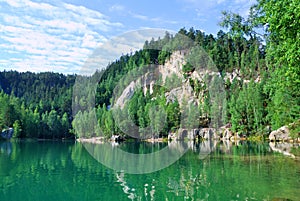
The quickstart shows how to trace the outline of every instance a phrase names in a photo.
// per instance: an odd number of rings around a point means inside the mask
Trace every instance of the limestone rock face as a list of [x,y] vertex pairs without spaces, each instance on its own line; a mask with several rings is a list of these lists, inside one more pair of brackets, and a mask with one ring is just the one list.
[[201,138],[206,140],[210,140],[217,139],[219,138],[217,134],[216,129],[212,128],[202,128],[190,129],[186,129],[180,128],[178,131],[177,137],[173,137],[176,135],[171,133],[170,133],[168,137],[168,139],[173,140],[173,139],[178,140],[183,140],[186,138],[191,141],[192,140],[200,139]]
[[232,131],[229,130],[229,128],[226,128],[223,132],[223,137],[224,139],[229,140],[233,135]]
[[219,128],[219,132],[221,135],[223,140],[229,140],[233,135],[232,131],[230,131],[230,129],[231,125],[229,124],[226,125]]
[[289,135],[290,132],[288,127],[286,126],[284,126],[276,130],[271,132],[269,136],[269,140],[272,141],[286,141],[291,139],[291,137]]
[[176,139],[180,140],[184,140],[184,137],[185,139],[188,135],[188,131],[189,130],[180,128],[178,131],[178,138]]
[[200,136],[205,139],[208,140],[215,139],[217,137],[216,134],[216,130],[213,128],[202,128],[200,131]]

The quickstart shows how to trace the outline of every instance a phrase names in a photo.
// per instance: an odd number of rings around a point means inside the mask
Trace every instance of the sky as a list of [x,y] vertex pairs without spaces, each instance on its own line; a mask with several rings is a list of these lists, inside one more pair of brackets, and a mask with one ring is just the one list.
[[216,34],[221,28],[218,24],[221,19],[221,12],[225,10],[234,12],[246,17],[250,7],[257,1],[253,0],[131,0],[17,0],[0,0],[0,71],[9,70],[40,72],[48,71],[69,74],[80,73],[86,69],[94,54],[98,54],[99,68],[104,68],[108,62],[115,60],[121,55],[141,48],[144,41],[161,36],[167,31],[175,33],[184,26],[187,30],[191,27],[209,33]]

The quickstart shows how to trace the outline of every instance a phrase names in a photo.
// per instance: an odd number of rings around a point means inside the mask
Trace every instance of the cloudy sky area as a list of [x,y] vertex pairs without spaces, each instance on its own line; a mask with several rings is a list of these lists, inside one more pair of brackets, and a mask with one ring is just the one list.
[[[86,67],[90,57],[96,49],[102,63],[99,68],[103,67],[107,62],[123,53],[134,50],[142,46],[144,39],[148,39],[152,33],[155,37],[165,32],[161,30],[177,31],[184,26],[187,30],[191,27],[202,30],[208,33],[216,34],[220,28],[217,24],[220,20],[222,10],[229,10],[246,16],[249,8],[256,0],[161,0],[127,0],[123,1],[117,0],[28,0],[0,0],[0,71],[7,70],[30,71],[37,72],[48,71],[59,72],[68,74],[79,73]],[[135,32],[130,31],[156,27],[156,30]]]

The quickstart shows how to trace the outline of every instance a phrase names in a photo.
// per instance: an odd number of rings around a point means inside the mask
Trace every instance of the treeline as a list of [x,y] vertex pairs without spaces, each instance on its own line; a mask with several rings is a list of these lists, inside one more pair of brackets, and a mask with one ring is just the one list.
[[[146,41],[143,49],[131,55],[123,56],[118,60],[109,65],[104,71],[98,72],[101,76],[96,95],[96,108],[92,110],[97,117],[98,128],[89,133],[87,137],[96,136],[103,134],[108,137],[114,134],[130,133],[138,130],[133,126],[127,126],[132,124],[137,126],[140,135],[144,135],[145,128],[152,131],[158,135],[165,136],[170,131],[175,130],[182,126],[178,119],[183,109],[179,107],[176,100],[172,103],[168,102],[165,97],[166,90],[160,89],[152,94],[145,95],[140,91],[136,91],[121,111],[117,109],[109,109],[114,100],[112,95],[115,87],[128,72],[135,74],[142,66],[154,64],[163,64],[175,50],[191,50],[196,45],[202,47],[212,59],[218,71],[222,75],[226,90],[225,105],[225,114],[222,123],[230,125],[232,131],[249,136],[254,135],[262,136],[268,134],[271,129],[275,129],[293,122],[300,118],[300,105],[299,86],[300,80],[299,63],[299,42],[294,40],[299,32],[299,22],[294,18],[300,12],[296,12],[298,8],[296,1],[283,1],[277,2],[260,0],[251,8],[249,17],[245,19],[239,15],[228,12],[223,12],[223,18],[220,25],[228,30],[228,32],[219,31],[216,36],[206,34],[198,30],[191,29],[187,30],[183,28],[174,36],[167,33],[162,39]],[[205,95],[205,97],[197,97],[201,99],[201,105],[185,104],[190,110],[185,118],[187,122],[196,121],[199,126],[205,126],[211,119],[214,105],[209,102],[209,94],[204,94],[208,87],[200,84],[200,80],[192,79],[189,75],[197,66],[189,63],[183,67],[184,82],[188,81],[195,94]],[[96,125],[88,125],[89,112],[85,111],[79,113],[72,125],[78,125],[84,121],[84,126],[92,128]],[[87,132],[83,129],[77,133],[78,137],[85,137]],[[152,117],[150,104],[158,108]],[[293,126],[295,137],[299,132],[299,126]],[[227,79],[229,74],[236,74],[234,81]],[[162,121],[167,118],[167,123],[161,128]],[[285,16],[284,21],[279,21],[279,16]],[[182,37],[188,37],[191,41],[182,40]],[[176,114],[170,112],[172,106]],[[167,111],[163,115],[158,111]],[[122,122],[115,117],[122,117]],[[276,12],[276,17],[270,13]],[[127,81],[122,81],[126,87]],[[199,53],[196,57],[204,56]],[[82,103],[89,102],[81,99]]]
[[[261,88],[253,81],[259,76],[264,79],[263,75],[266,71],[264,45],[260,42],[262,39],[255,35],[248,38],[241,34],[239,38],[232,38],[230,33],[220,31],[215,38],[212,34],[208,35],[198,30],[192,28],[187,31],[183,28],[174,36],[167,33],[162,39],[146,41],[143,49],[134,53],[133,55],[126,55],[111,64],[104,70],[93,75],[92,79],[101,77],[97,90],[95,102],[96,108],[91,112],[88,111],[86,106],[93,95],[87,94],[77,98],[78,105],[83,109],[76,116],[73,125],[76,128],[78,137],[90,137],[103,135],[109,137],[114,134],[132,134],[138,133],[138,138],[145,138],[150,137],[150,133],[157,136],[166,136],[170,131],[174,132],[181,127],[190,128],[204,127],[210,125],[212,106],[209,99],[208,86],[203,85],[204,80],[196,80],[189,77],[189,73],[197,67],[197,63],[204,54],[212,58],[216,71],[224,76],[228,73],[235,71],[239,72],[238,79],[235,79],[232,83],[226,80],[227,97],[222,97],[227,100],[225,107],[230,112],[224,115],[223,124],[231,122],[233,131],[242,131],[249,134],[253,132],[261,131],[264,124],[263,119],[265,111],[265,107]],[[202,47],[205,53],[197,52],[192,55],[192,61],[183,66],[183,75],[185,80],[180,79],[176,75],[172,75],[165,80],[164,87],[159,87],[157,82],[152,94],[145,94],[140,90],[136,91],[122,109],[118,108],[109,109],[115,101],[113,95],[116,86],[120,87],[124,89],[132,80],[126,80],[128,74],[137,75],[144,66],[151,65],[165,64],[173,52],[183,50],[196,50],[197,47]],[[193,90],[194,95],[199,99],[203,99],[198,106],[187,102],[183,104],[185,108],[182,108],[176,99],[171,101],[167,100],[165,95],[174,86],[180,85],[188,81]],[[248,93],[238,100],[246,104],[236,104],[234,101],[244,93]],[[249,85],[243,85],[243,80],[251,80]],[[88,121],[96,114],[97,118],[97,122],[93,121]],[[244,102],[250,98],[251,104]],[[204,65],[210,65],[209,61]],[[206,66],[208,69],[214,67]],[[251,96],[256,93],[258,96]],[[255,109],[255,115],[252,114]],[[125,80],[121,79],[125,76]]]
[[42,138],[51,139],[68,138],[74,136],[70,133],[72,117],[72,87],[75,81],[75,75],[70,75],[66,76],[62,74],[48,72],[44,73],[34,73],[28,72],[22,73],[14,71],[5,71],[0,73],[0,104],[0,130],[4,129],[8,127],[14,127],[14,137]]
[[[223,11],[223,18],[220,25],[228,31],[219,31],[217,35],[207,34],[199,30],[181,28],[175,36],[168,33],[162,38],[145,42],[143,49],[131,54],[124,55],[90,77],[56,74],[58,73],[35,73],[0,72],[1,101],[0,112],[0,127],[14,126],[18,137],[29,137],[56,138],[70,136],[69,129],[75,129],[77,137],[90,137],[103,135],[109,137],[114,134],[122,134],[139,133],[135,137],[146,138],[150,135],[164,136],[182,127],[191,128],[209,126],[218,106],[210,101],[209,87],[201,80],[196,79],[190,76],[200,65],[195,62],[201,60],[203,56],[208,55],[212,60],[205,63],[206,69],[216,69],[217,73],[222,76],[226,94],[217,98],[223,99],[222,119],[217,124],[229,125],[232,131],[249,136],[257,135],[262,136],[267,135],[270,131],[297,121],[300,117],[300,60],[299,53],[300,45],[299,38],[300,12],[297,0],[269,1],[259,0],[249,11],[250,15],[245,19],[237,14]],[[113,107],[115,87],[124,88],[132,81],[128,75],[137,76],[144,66],[150,66],[163,65],[175,51],[186,51],[195,52],[188,62],[182,66],[183,79],[174,76],[166,79],[164,84],[158,83],[151,94],[139,89],[130,95],[130,100],[126,102],[122,108]],[[165,95],[170,91],[167,85],[171,85],[180,85],[188,83],[192,89],[192,93],[198,100],[199,104],[187,102],[182,104],[176,99],[171,100]],[[291,127],[294,137],[299,136],[300,126],[295,124]],[[72,100],[72,92],[74,100],[73,111],[76,115],[74,121],[71,116]],[[200,47],[204,51],[199,51],[196,47]]]

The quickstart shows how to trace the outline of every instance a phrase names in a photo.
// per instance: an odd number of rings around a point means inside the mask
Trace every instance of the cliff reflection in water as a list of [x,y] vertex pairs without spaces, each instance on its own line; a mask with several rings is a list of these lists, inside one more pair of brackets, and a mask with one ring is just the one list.
[[[273,153],[268,144],[259,144],[246,142],[236,145],[230,142],[219,143],[212,141],[205,141],[198,144],[188,142],[158,143],[122,143],[114,146],[108,143],[95,145],[95,144],[84,145],[80,143],[66,142],[13,142],[0,145],[0,195],[1,201],[12,200],[79,200],[137,200],[182,200],[186,199],[197,200],[248,200],[252,199],[261,200],[271,200],[275,198],[283,198],[293,200],[299,200],[300,172],[300,166],[298,161],[282,155]],[[169,155],[182,154],[180,158],[166,168],[146,174],[129,174],[122,170],[118,171],[108,168],[94,159],[98,156],[111,163],[116,162],[121,169],[122,162],[127,158],[121,158],[116,154],[115,149],[134,154],[140,154],[158,153],[164,149],[168,150]],[[134,170],[135,166],[143,164],[144,171],[161,164],[167,160],[165,155],[155,155],[147,161],[141,159],[134,164],[123,163]],[[95,155],[95,158],[88,152],[92,150]]]

